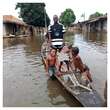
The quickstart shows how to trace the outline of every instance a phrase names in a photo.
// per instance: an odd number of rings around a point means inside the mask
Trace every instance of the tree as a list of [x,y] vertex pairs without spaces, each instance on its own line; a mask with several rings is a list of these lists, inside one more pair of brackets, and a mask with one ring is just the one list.
[[76,19],[76,17],[72,9],[69,8],[67,9],[63,12],[61,13],[60,17],[60,21],[63,25],[64,23],[64,26],[69,27],[71,23],[73,23]]
[[92,14],[89,16],[89,19],[93,19],[98,17],[103,16],[103,14],[98,12],[96,12]]
[[30,25],[42,27],[46,26],[45,25],[45,16],[46,18],[47,27],[50,23],[50,20],[45,10],[45,4],[43,3],[17,3],[15,10],[16,9],[20,8],[18,9],[20,9],[19,16],[20,17],[24,20],[23,21]]

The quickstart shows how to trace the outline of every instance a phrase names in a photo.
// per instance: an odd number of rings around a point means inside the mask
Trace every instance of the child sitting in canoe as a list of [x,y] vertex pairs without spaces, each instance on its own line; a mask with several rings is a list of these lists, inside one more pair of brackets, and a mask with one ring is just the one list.
[[77,47],[73,47],[72,50],[73,63],[75,67],[75,71],[77,71],[77,69],[82,73],[82,77],[85,77],[86,80],[92,82],[92,78],[88,67],[84,64],[83,63],[79,55],[78,56],[79,52],[79,48]]
[[64,63],[66,64],[66,70],[64,67],[63,70],[64,71],[66,72],[69,71],[69,64],[70,66],[69,61],[69,51],[70,51],[68,46],[65,44],[61,50],[58,55],[59,66],[59,70],[61,73],[61,69]]

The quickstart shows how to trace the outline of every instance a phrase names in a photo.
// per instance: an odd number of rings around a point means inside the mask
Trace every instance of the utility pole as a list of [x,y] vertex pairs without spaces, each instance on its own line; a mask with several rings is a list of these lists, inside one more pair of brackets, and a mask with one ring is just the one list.
[[83,17],[84,22],[85,20],[85,12],[80,16]]
[[85,20],[85,11],[84,13],[84,22]]
[[44,14],[45,26],[46,32],[47,30],[47,26],[46,15],[46,11],[44,6]]

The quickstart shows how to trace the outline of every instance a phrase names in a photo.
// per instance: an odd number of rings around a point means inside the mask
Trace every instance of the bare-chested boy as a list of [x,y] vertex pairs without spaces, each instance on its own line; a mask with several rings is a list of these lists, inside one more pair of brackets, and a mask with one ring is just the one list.
[[77,71],[77,68],[82,74],[82,75],[86,76],[86,79],[90,81],[91,82],[92,82],[92,78],[88,67],[84,64],[83,63],[79,55],[78,56],[79,52],[79,48],[78,47],[74,47],[72,48],[72,52],[73,62],[75,67],[75,71]]
[[54,75],[57,71],[56,67],[57,59],[56,54],[56,50],[55,49],[51,49],[49,54],[48,55],[46,59],[46,71],[48,75],[48,72],[50,77]]

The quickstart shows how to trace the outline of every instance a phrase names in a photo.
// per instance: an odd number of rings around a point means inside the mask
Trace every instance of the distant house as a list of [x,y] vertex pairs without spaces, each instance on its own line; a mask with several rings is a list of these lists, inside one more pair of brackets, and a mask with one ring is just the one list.
[[102,16],[88,20],[81,22],[75,23],[77,24],[71,24],[70,29],[72,30],[77,29],[81,29],[82,31],[93,32],[107,32],[107,15],[104,15]]
[[26,23],[21,20],[20,20],[17,18],[11,15],[4,15],[3,18],[3,37],[8,37],[6,36],[11,37],[11,36],[15,37],[13,36],[24,35],[29,35],[30,33],[30,26],[26,24]]
[[87,22],[83,25],[82,29],[90,32],[107,32],[107,15],[103,15],[105,16],[102,16],[89,20],[89,22]]

